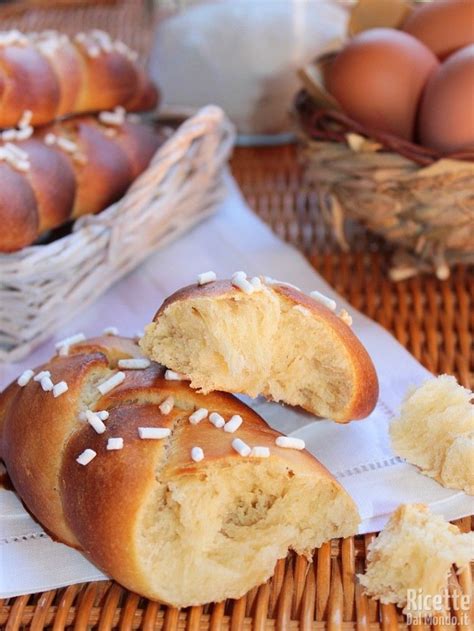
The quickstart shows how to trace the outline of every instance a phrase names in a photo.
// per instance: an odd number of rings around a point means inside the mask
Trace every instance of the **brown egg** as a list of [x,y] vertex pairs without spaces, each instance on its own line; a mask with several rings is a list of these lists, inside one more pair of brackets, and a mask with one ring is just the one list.
[[474,148],[474,43],[451,55],[433,74],[427,83],[421,103],[419,118],[419,136],[422,144],[443,152],[452,152],[469,148]]
[[346,46],[336,57],[328,73],[327,82],[328,91],[336,98],[344,112],[353,119],[371,129],[387,132],[411,141],[413,135],[418,104],[424,86],[430,74],[435,70],[439,63],[434,54],[423,44],[410,35],[394,29],[378,28],[365,31],[352,38]]
[[431,3],[422,5],[415,9],[402,26],[402,30],[414,36],[427,46],[441,59],[445,58],[456,50],[474,42],[474,0],[439,0]]

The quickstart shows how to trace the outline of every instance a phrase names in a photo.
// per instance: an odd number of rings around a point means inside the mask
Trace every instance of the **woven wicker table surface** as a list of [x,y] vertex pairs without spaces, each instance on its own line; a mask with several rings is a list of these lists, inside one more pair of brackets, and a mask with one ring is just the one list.
[[[11,630],[25,628],[38,629],[146,629],[203,631],[292,629],[341,631],[368,631],[409,629],[403,616],[393,605],[380,605],[364,596],[354,576],[364,569],[366,547],[374,535],[365,535],[327,543],[314,554],[313,564],[293,554],[278,563],[274,578],[239,600],[183,610],[179,610],[154,603],[129,592],[113,582],[91,583],[0,601],[0,627]],[[356,235],[353,251],[345,253],[336,250],[333,240],[322,225],[315,193],[304,186],[294,146],[236,150],[232,162],[233,172],[249,204],[280,236],[300,249],[319,272],[357,308],[383,325],[431,371],[455,374],[462,383],[472,386],[472,341],[474,278],[471,270],[461,267],[455,269],[450,279],[442,282],[432,277],[421,277],[394,284],[386,278],[388,254],[380,244],[361,232]],[[461,589],[466,593],[472,589],[472,574],[466,572],[458,577],[452,577],[452,590]],[[471,518],[456,522],[467,532],[471,527]],[[431,625],[417,625],[417,629],[429,630]]]

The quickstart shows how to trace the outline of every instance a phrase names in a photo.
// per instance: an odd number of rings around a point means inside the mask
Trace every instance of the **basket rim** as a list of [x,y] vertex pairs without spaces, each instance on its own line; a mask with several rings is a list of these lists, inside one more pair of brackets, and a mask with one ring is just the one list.
[[[0,252],[0,269],[15,264],[21,264],[29,259],[38,257],[52,255],[66,248],[73,243],[89,237],[92,230],[96,236],[105,232],[109,232],[112,223],[127,214],[127,208],[124,204],[150,175],[156,160],[175,150],[181,143],[181,139],[194,126],[198,126],[194,134],[201,135],[204,128],[222,128],[222,133],[232,134],[232,125],[221,108],[213,105],[208,105],[198,109],[190,116],[182,121],[168,138],[158,147],[145,170],[133,180],[121,198],[97,213],[80,216],[73,220],[70,232],[46,243],[35,243],[15,251],[9,252]],[[155,122],[161,122],[158,117]]]
[[[150,164],[118,202],[101,213],[83,218],[76,230],[58,240],[3,255],[0,259],[1,331],[0,362],[20,359],[79,311],[84,308],[156,249],[165,245],[216,210],[225,193],[225,167],[234,139],[234,128],[221,109],[211,105],[200,109],[197,114],[184,122],[179,128],[157,151]],[[177,203],[181,212],[175,212]]]
[[422,166],[429,166],[441,160],[454,160],[470,162],[474,162],[474,149],[454,152],[441,152],[378,130],[362,125],[343,113],[334,109],[317,107],[308,91],[302,88],[295,98],[294,107],[299,124],[303,132],[312,140],[319,141],[340,142],[347,144],[347,135],[351,133],[360,135],[381,145],[381,150],[396,153]]

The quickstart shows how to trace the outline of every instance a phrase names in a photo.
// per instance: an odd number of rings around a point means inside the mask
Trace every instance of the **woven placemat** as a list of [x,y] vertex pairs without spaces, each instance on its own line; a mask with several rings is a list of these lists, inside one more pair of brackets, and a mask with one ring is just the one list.
[[[381,605],[365,597],[356,579],[356,574],[364,571],[366,549],[374,534],[329,542],[315,552],[312,564],[293,554],[278,563],[274,577],[239,600],[180,610],[143,599],[110,581],[84,584],[0,601],[0,627],[11,631],[24,628],[61,630],[67,628],[79,630],[93,629],[133,629],[173,631],[274,631],[392,631],[441,629],[427,625],[408,625],[400,611],[394,605]],[[472,378],[472,303],[474,292],[474,276],[465,268],[457,267],[449,281],[441,282],[432,277],[420,277],[395,284],[387,279],[388,254],[381,243],[362,233],[356,235],[353,252],[338,252],[333,240],[325,231],[314,192],[304,188],[294,146],[273,149],[237,149],[232,160],[233,171],[250,205],[283,238],[304,252],[317,270],[358,309],[382,324],[430,370],[455,374],[466,386]],[[470,592],[472,585],[472,574],[466,572],[452,580],[452,588]],[[469,531],[473,525],[470,518],[456,521],[463,531]]]

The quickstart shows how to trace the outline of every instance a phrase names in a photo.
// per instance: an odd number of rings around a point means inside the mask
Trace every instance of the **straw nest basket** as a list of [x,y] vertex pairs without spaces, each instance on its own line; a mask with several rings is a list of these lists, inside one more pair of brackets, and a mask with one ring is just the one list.
[[213,212],[225,191],[223,176],[234,138],[234,129],[219,108],[210,105],[188,120],[158,149],[147,170],[138,177],[121,200],[97,215],[84,216],[75,222],[71,233],[48,244],[31,246],[14,253],[0,255],[0,360],[14,361],[24,356],[36,345],[51,334],[57,327],[93,301],[117,280],[137,265],[152,252],[170,241]]
[[307,90],[303,90],[295,98],[295,111],[301,143],[301,158],[304,165],[306,181],[317,189],[324,219],[330,225],[337,240],[343,249],[348,250],[348,227],[353,219],[396,247],[390,272],[392,280],[400,280],[422,272],[435,272],[439,279],[447,278],[454,263],[474,263],[474,152],[446,156],[442,156],[431,150],[385,134],[366,129],[337,110],[318,108]]

